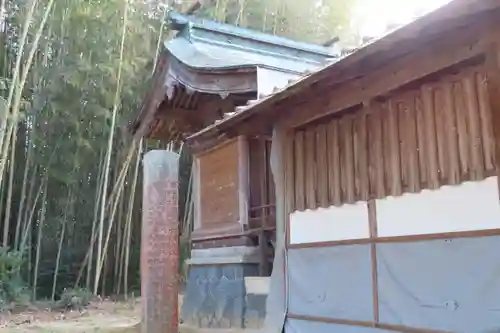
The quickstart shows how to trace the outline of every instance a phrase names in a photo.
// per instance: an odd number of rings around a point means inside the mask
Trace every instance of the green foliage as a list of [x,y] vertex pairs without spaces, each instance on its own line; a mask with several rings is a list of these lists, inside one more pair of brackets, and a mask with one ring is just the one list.
[[[129,1],[128,22],[122,63],[120,59],[120,45],[122,34],[124,0],[56,0],[46,25],[22,94],[21,117],[11,120],[18,121],[14,161],[9,157],[9,165],[13,163],[13,174],[6,168],[0,188],[0,232],[3,228],[6,207],[10,208],[8,244],[15,251],[0,250],[0,300],[1,304],[20,303],[27,294],[26,287],[34,285],[33,269],[37,248],[40,252],[36,293],[38,297],[50,298],[55,274],[57,283],[55,294],[63,308],[74,307],[73,301],[82,299],[86,303],[83,290],[73,289],[80,274],[79,286],[85,285],[86,273],[81,266],[88,251],[96,209],[100,203],[95,199],[99,189],[100,162],[105,158],[117,83],[118,67],[122,66],[122,86],[118,104],[118,116],[111,157],[109,193],[113,187],[130,145],[130,138],[125,127],[137,114],[147,90],[159,36],[170,36],[162,22],[166,0],[143,0]],[[349,8],[355,0],[322,0],[316,6],[307,1],[277,0],[212,0],[196,15],[207,16],[220,21],[309,42],[323,42],[349,27]],[[12,69],[20,49],[19,42],[31,0],[5,0],[6,26],[0,33],[0,116],[6,112],[6,95],[14,82]],[[128,291],[139,289],[140,228],[141,218],[141,178],[139,178],[135,196],[129,266],[124,273],[128,279]],[[129,203],[126,199],[118,212],[107,255],[108,260],[102,278],[108,293],[114,292],[118,273],[116,262],[122,260],[117,250],[120,237],[123,233]],[[192,157],[187,149],[182,151],[180,177],[180,220],[192,225],[191,219],[186,219]],[[24,65],[49,0],[38,0],[22,59]],[[16,227],[20,227],[18,238],[26,236],[26,253],[16,253]],[[182,260],[189,256],[189,235],[183,235],[181,250]],[[40,245],[35,242],[43,211],[46,216]],[[133,173],[129,172],[125,182],[124,195],[130,195]],[[9,199],[7,183],[11,175],[13,188]],[[59,267],[55,263],[60,243],[62,247]],[[108,230],[109,212],[103,227]],[[95,253],[91,263],[95,269]]]
[[62,294],[60,300],[55,303],[55,308],[62,310],[80,310],[84,308],[90,304],[94,297],[92,293],[88,290],[83,288],[78,288],[74,289],[66,289]]
[[[98,184],[99,162],[104,156],[110,131],[110,120],[117,83],[117,73],[120,62],[120,44],[122,33],[124,0],[57,0],[49,18],[23,93],[23,111],[25,115],[19,122],[16,150],[12,199],[7,203],[7,191],[8,167],[0,190],[0,226],[3,221],[5,209],[9,204],[11,209],[9,245],[14,246],[16,223],[21,222],[21,236],[26,233],[29,252],[25,253],[20,276],[31,285],[33,281],[32,271],[37,247],[36,234],[40,219],[41,206],[45,204],[44,236],[40,245],[41,256],[37,288],[37,297],[50,297],[55,269],[55,260],[63,223],[66,227],[57,281],[56,296],[65,288],[73,288],[90,242]],[[130,1],[122,69],[122,92],[120,96],[117,123],[119,127],[115,135],[110,170],[110,190],[123,163],[124,154],[130,143],[125,127],[139,110],[152,69],[147,66],[154,56],[161,27],[162,10],[158,5],[161,1]],[[9,26],[5,32],[0,31],[3,47],[0,51],[0,115],[5,95],[12,83],[12,69],[19,46],[19,40],[30,0],[5,0]],[[40,22],[48,0],[39,0],[27,38],[30,44]],[[111,266],[106,281],[113,277],[114,245],[118,239],[114,228],[109,253]],[[35,203],[37,191],[45,176],[48,180],[46,202],[41,203],[42,194]],[[140,194],[134,206],[134,230],[140,223]],[[139,238],[134,237],[131,245],[133,254],[139,250]],[[131,257],[130,267],[138,267],[139,256]],[[124,193],[129,193],[131,181],[129,174]],[[136,272],[131,272],[130,283],[135,283]],[[24,58],[32,47],[29,43],[25,48]],[[23,179],[25,168],[28,168],[27,179]],[[27,223],[32,211],[33,220]]]
[[208,17],[214,18],[221,22],[238,25],[249,28],[302,41],[321,44],[336,36],[342,36],[351,29],[350,12],[357,0],[331,0],[309,1],[281,0],[216,0],[214,5],[205,7],[201,14]]
[[25,283],[21,277],[20,272],[23,261],[23,256],[18,251],[11,251],[7,248],[0,248],[0,311],[10,310],[14,307],[23,306],[27,305],[29,301],[29,293]]

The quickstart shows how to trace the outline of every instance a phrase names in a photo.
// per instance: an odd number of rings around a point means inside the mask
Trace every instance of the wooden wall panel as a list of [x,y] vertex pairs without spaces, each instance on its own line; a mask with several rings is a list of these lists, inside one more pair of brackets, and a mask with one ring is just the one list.
[[426,155],[427,163],[426,167],[428,179],[427,188],[436,189],[439,187],[439,165],[437,145],[436,125],[435,118],[436,109],[435,107],[434,90],[432,86],[424,85],[421,90],[423,105],[423,128],[426,151]]
[[416,192],[420,190],[420,185],[418,153],[418,148],[417,127],[415,105],[415,95],[412,93],[404,97],[399,104],[400,122],[401,149],[402,155],[401,160],[401,164],[403,179],[403,191]]
[[353,143],[353,119],[350,115],[341,119],[340,124],[340,152],[341,162],[340,166],[341,174],[341,190],[343,203],[355,203],[355,181],[354,166]]
[[458,150],[460,171],[460,177],[463,178],[468,174],[470,162],[469,157],[467,125],[467,113],[463,85],[460,80],[456,80],[453,84],[453,97],[455,105],[455,109],[457,118]]
[[397,92],[385,100],[366,103],[362,109],[296,131],[294,137],[294,157],[295,173],[292,181],[295,185],[295,210],[314,209],[320,206],[339,205],[388,196],[399,196],[406,192],[416,193],[423,189],[436,189],[444,185],[455,185],[464,181],[481,180],[494,172],[494,142],[490,108],[488,102],[488,89],[483,67],[479,66],[465,69],[457,74],[444,76],[434,81],[425,83],[418,87]]
[[368,163],[368,144],[367,139],[368,135],[367,118],[367,114],[365,112],[355,119],[353,130],[353,149],[355,173],[355,193],[356,201],[367,201],[369,198],[369,186]]
[[270,140],[266,140],[265,145],[266,165],[265,163],[267,173],[265,187],[266,185],[267,197],[267,203],[271,205],[275,205],[276,201],[276,191],[275,184],[272,171],[270,164],[271,159],[271,155],[272,141]]
[[304,157],[306,156],[305,152],[304,139],[304,131],[298,131],[295,135],[294,141],[295,149],[295,172],[294,176],[295,182],[295,209],[299,210],[303,210],[306,208],[305,189],[306,191],[305,180],[305,161]]
[[481,131],[485,168],[487,170],[495,170],[495,150],[493,128],[493,124],[490,106],[486,76],[484,72],[479,71],[475,73],[475,81],[477,89],[479,105],[479,110],[481,127]]
[[317,206],[317,200],[316,196],[317,182],[316,178],[317,174],[316,170],[317,166],[316,161],[316,132],[317,128],[311,128],[305,131],[305,179],[306,179],[305,183],[306,207],[310,209],[315,209]]
[[316,178],[317,182],[316,186],[317,190],[317,202],[318,206],[325,208],[329,206],[328,193],[328,168],[325,168],[324,165],[328,165],[328,158],[327,135],[327,127],[324,125],[319,125],[317,129],[316,143],[317,151],[317,158],[316,162],[317,166],[317,176]]
[[275,189],[274,182],[270,165],[271,141],[266,138],[252,138],[248,140],[249,146],[249,187],[250,191],[249,196],[250,197],[249,216],[251,220],[255,221],[274,214],[275,198]]
[[[258,140],[254,139],[248,141],[249,147],[249,180],[249,199],[250,207],[260,207],[267,201],[266,194],[263,190],[266,188],[264,184],[265,180],[265,169],[263,169],[267,162],[264,154],[265,152],[263,144],[264,144],[263,140]],[[251,211],[250,218],[256,217],[252,213]]]
[[445,148],[446,152],[446,157],[448,162],[447,177],[447,183],[451,185],[455,185],[460,183],[460,173],[458,147],[458,135],[457,120],[453,95],[453,82],[445,81],[442,86],[445,120],[443,125],[445,126],[446,142]]
[[341,191],[341,182],[340,159],[339,132],[339,124],[337,120],[332,120],[327,126],[327,143],[328,155],[327,166],[339,166],[337,167],[327,167],[328,173],[329,202],[335,206],[339,206],[342,204]]
[[208,228],[222,224],[235,223],[239,221],[238,182],[239,178],[238,165],[238,143],[234,141],[204,154],[199,157],[200,165],[200,177],[201,217],[202,228]]
[[284,155],[285,163],[284,167],[285,177],[285,191],[284,191],[286,198],[286,215],[294,211],[296,206],[295,195],[296,191],[295,182],[296,178],[295,165],[295,156],[294,137],[288,133],[285,137],[284,147],[285,151]]
[[372,198],[383,196],[385,193],[385,183],[383,143],[382,140],[383,136],[382,123],[382,110],[380,104],[373,104],[369,106],[372,112],[368,113],[368,138],[369,142],[368,149],[369,183],[370,188],[369,193],[369,197]]

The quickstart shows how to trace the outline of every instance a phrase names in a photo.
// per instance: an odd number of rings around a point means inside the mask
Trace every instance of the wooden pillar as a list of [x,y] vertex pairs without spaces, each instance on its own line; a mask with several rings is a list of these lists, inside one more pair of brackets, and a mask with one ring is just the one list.
[[200,165],[200,160],[198,156],[194,156],[193,161],[193,188],[192,192],[194,217],[194,230],[202,229],[201,210],[201,188]]
[[248,141],[245,136],[239,136],[238,139],[238,182],[239,204],[239,221],[243,227],[248,225],[249,211],[249,152]]
[[492,43],[486,50],[486,70],[489,99],[493,128],[495,151],[495,157],[496,175],[497,175],[500,188],[500,48],[498,43]]
[[[263,208],[259,212],[261,217],[260,224],[261,229],[259,233],[258,240],[260,257],[259,274],[261,276],[270,276],[269,250],[269,240],[267,228],[267,221],[270,214],[270,208],[268,207],[270,203],[268,187],[268,168],[270,168],[267,159],[267,143],[265,138],[261,138],[259,142],[259,165],[258,174],[260,185],[260,197],[261,199],[260,204]],[[255,175],[254,169],[251,174]]]
[[285,179],[285,174],[287,170],[285,170],[284,159],[285,155],[284,150],[285,145],[288,138],[284,130],[278,127],[275,127],[273,132],[270,161],[269,162],[273,177],[275,189],[275,196],[276,206],[275,210],[276,220],[276,243],[286,244],[286,226],[288,218],[288,207],[285,207],[286,202]]
[[144,173],[143,184],[144,188],[143,195],[141,262],[142,323],[141,328],[141,333],[169,333],[178,332],[178,271],[179,267],[178,234],[178,161],[179,157],[176,153],[158,150],[145,153],[143,167]]

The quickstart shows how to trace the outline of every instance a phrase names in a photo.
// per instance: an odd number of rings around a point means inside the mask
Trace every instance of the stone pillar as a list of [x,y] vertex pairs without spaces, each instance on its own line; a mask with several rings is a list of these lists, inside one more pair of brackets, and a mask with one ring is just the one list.
[[178,234],[178,204],[177,200],[178,184],[178,154],[166,151],[154,150],[145,154],[143,162],[143,202],[142,225],[141,260],[142,327],[141,333],[173,333],[178,332],[178,269],[179,265]]

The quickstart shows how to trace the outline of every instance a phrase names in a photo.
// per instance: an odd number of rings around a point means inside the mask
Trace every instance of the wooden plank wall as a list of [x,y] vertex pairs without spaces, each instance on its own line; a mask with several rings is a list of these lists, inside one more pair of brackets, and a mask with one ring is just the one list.
[[239,221],[238,183],[239,179],[238,164],[238,145],[237,141],[232,141],[199,156],[200,166],[201,216],[202,228],[209,228],[223,224],[236,223]]
[[407,89],[396,92],[383,101],[370,101],[357,111],[294,131],[286,155],[287,167],[287,187],[292,188],[289,199],[289,211],[309,209],[351,203],[389,196],[399,196],[406,192],[418,192],[424,189],[435,189],[445,185],[453,185],[470,180],[480,180],[495,173],[494,141],[485,70],[482,65],[466,68],[457,74],[443,76],[437,81],[425,83],[414,89]]

